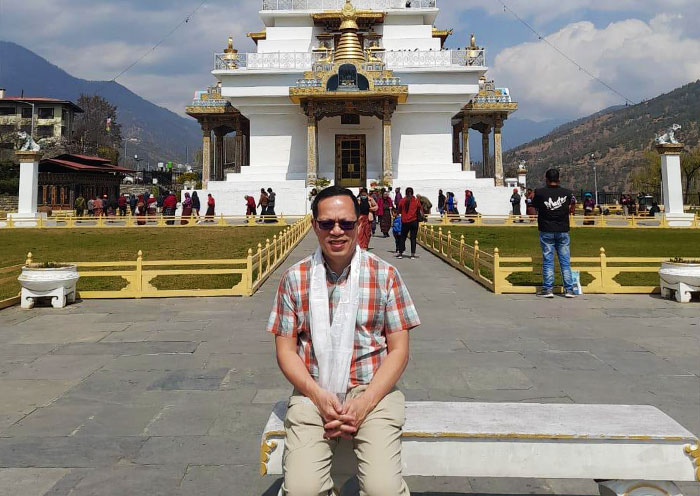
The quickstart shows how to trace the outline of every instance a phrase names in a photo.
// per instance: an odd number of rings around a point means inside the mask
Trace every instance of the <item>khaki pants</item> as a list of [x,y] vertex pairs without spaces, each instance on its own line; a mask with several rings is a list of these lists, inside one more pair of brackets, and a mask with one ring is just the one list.
[[[383,398],[362,424],[353,441],[353,446],[358,462],[358,474],[361,496],[410,496],[409,490],[402,477],[401,448],[401,433],[405,418],[405,398],[399,390],[393,390]],[[332,457],[339,440],[324,440],[323,421],[317,408],[309,399],[295,392],[290,399],[285,421],[286,439],[283,461],[284,480],[283,491],[288,496],[326,496],[333,488],[331,473]],[[361,386],[353,389],[348,395],[348,399],[358,397],[367,387]]]

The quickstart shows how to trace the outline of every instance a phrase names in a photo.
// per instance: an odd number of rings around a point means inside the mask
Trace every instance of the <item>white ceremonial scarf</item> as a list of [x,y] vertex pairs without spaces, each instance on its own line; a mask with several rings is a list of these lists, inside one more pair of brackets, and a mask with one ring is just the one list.
[[338,289],[341,293],[339,301],[335,309],[332,324],[330,320],[329,299],[327,283],[327,274],[320,246],[313,256],[309,302],[311,333],[314,352],[319,366],[319,385],[324,389],[337,395],[342,403],[348,390],[350,369],[354,346],[356,321],[359,304],[359,281],[363,257],[361,248],[357,246],[351,264],[348,280],[344,286]]

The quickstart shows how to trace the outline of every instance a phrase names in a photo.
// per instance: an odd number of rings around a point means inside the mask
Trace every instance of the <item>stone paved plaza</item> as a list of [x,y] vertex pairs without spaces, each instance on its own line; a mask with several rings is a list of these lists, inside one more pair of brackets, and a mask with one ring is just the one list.
[[[280,479],[259,476],[259,440],[273,403],[287,396],[291,389],[275,364],[272,337],[263,332],[281,268],[252,299],[237,298],[82,301],[63,310],[44,308],[24,312],[16,306],[0,313],[0,496],[76,495],[276,495]],[[555,402],[638,404],[655,405],[700,436],[700,309],[697,304],[682,305],[647,296],[584,296],[574,300],[492,295],[424,250],[419,260],[396,260],[416,302],[423,325],[412,333],[411,362],[400,385],[409,400]],[[454,495],[480,493],[598,494],[594,481],[455,479],[411,478],[407,480],[414,495]],[[316,246],[312,234],[300,244],[283,268],[305,256]],[[388,257],[393,240],[373,239],[374,253]],[[700,495],[698,484],[680,484],[686,495]]]

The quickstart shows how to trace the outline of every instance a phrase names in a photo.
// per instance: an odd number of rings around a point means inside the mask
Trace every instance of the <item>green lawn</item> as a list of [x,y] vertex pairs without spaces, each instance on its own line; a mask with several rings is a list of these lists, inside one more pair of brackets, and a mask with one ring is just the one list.
[[[605,248],[608,257],[673,257],[696,258],[700,257],[700,230],[682,229],[633,229],[595,228],[589,229],[579,228],[571,230],[571,253],[573,257],[584,257],[599,256],[601,246]],[[464,233],[466,243],[471,245],[478,239],[480,249],[490,253],[497,246],[502,257],[515,256],[532,256],[535,273],[527,274],[513,274],[510,279],[513,284],[541,284],[541,254],[538,229],[534,227],[466,227],[455,226],[448,228],[457,239]],[[617,281],[624,285],[658,285],[658,275],[651,273],[632,273],[619,276]],[[582,283],[587,284],[591,277],[582,273]],[[443,234],[449,230],[443,226]],[[557,275],[557,284],[561,283]]]
[[[0,268],[23,263],[28,252],[32,252],[34,262],[72,262],[136,260],[138,251],[142,249],[144,260],[193,259],[223,259],[246,258],[248,248],[254,248],[281,231],[282,227],[208,227],[185,229],[143,228],[75,229],[0,229],[0,238],[3,248],[0,252]],[[155,286],[161,289],[192,288],[205,289],[232,286],[240,276],[215,275],[211,276],[163,276],[155,281]],[[79,290],[117,290],[124,286],[123,279],[115,277],[85,279],[79,282]],[[17,283],[0,285],[0,300],[16,294],[20,287]]]

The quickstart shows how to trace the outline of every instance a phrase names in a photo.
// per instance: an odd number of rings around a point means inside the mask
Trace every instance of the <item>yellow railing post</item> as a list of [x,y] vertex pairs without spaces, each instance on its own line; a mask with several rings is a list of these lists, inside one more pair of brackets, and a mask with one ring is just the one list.
[[262,251],[262,247],[261,243],[258,243],[257,248],[258,269],[258,273],[256,281],[262,280],[263,264]]
[[249,227],[250,226],[255,226],[256,224],[256,216],[254,215],[248,215],[247,218]]
[[452,236],[451,231],[452,230],[448,231],[447,240],[447,247],[446,256],[449,258],[447,259],[451,259],[451,252],[452,252],[451,248]]
[[274,263],[276,264],[279,258],[278,257],[278,243],[277,236],[276,233],[273,237],[273,241],[272,245],[274,253]]
[[220,226],[224,226],[226,225],[223,213],[221,213],[219,218],[218,225]]
[[478,265],[479,265],[479,244],[478,240],[475,240],[474,243],[473,264],[473,270],[476,278],[477,277],[478,277],[480,273]]
[[501,284],[500,261],[500,256],[499,249],[495,246],[493,254],[493,289],[495,294],[502,294]]
[[607,269],[607,258],[605,248],[601,246],[600,251],[600,261],[601,287],[604,293],[607,293],[609,289],[609,285]]
[[135,282],[135,298],[140,299],[142,295],[143,287],[143,253],[140,249],[137,254],[136,267]]
[[443,213],[442,220],[442,225],[449,225],[449,220],[447,212],[446,211]]
[[282,212],[281,212],[278,218],[278,224],[281,225],[287,225],[286,219],[284,217]]
[[75,226],[75,221],[73,216],[72,215],[68,217],[67,227],[70,228],[76,227]]
[[478,226],[482,226],[483,222],[482,221],[482,216],[481,214],[477,214],[476,219],[476,225]]
[[246,265],[246,272],[244,276],[245,278],[245,290],[248,296],[251,296],[253,293],[253,253],[251,248],[249,248],[248,251]]
[[102,216],[98,216],[98,224],[97,222],[98,227],[104,227],[104,216],[100,215]]
[[443,246],[443,238],[442,227],[440,227],[438,228],[439,248],[439,253],[442,254],[444,253]]
[[459,264],[464,266],[464,256],[465,236],[461,234],[460,241]]
[[32,252],[28,252],[27,257],[25,263],[25,265],[29,266],[30,265],[33,263],[33,256]]
[[7,222],[7,227],[9,228],[13,228],[15,227],[13,218],[9,216],[6,218]]
[[266,260],[267,266],[266,273],[270,271],[271,267],[270,241],[268,237],[266,240],[265,250],[266,248]]

